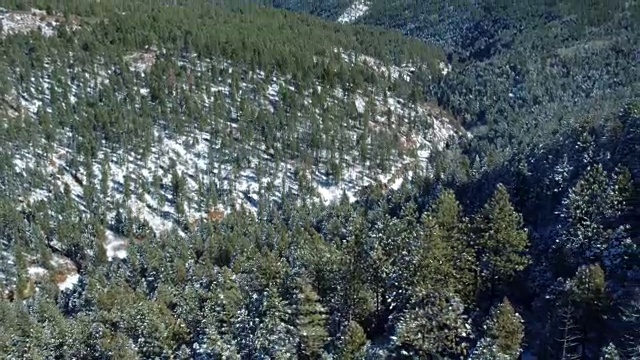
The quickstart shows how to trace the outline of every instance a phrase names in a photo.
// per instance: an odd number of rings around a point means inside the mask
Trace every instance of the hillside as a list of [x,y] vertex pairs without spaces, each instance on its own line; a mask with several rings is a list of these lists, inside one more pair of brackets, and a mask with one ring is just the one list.
[[199,0],[124,1],[0,0],[0,358],[7,359],[528,359],[637,359],[640,355],[640,97],[638,5],[637,1],[589,2],[566,0],[444,2],[440,1],[278,0],[217,1]]
[[[203,221],[217,220],[232,211],[246,210],[254,214],[264,214],[272,203],[281,203],[284,196],[297,196],[299,203],[335,203],[342,195],[354,202],[359,189],[375,182],[396,190],[405,179],[427,170],[430,152],[463,134],[455,128],[455,120],[435,105],[415,96],[416,85],[443,76],[439,66],[443,60],[437,49],[401,39],[398,35],[331,25],[301,16],[257,9],[246,15],[212,9],[211,18],[185,7],[180,18],[172,8],[147,15],[114,14],[108,21],[74,17],[71,21],[61,16],[34,10],[14,10],[1,13],[3,35],[3,110],[6,126],[2,135],[4,143],[3,192],[22,209],[54,208],[59,195],[70,199],[80,218],[97,216],[104,227],[103,241],[107,258],[123,257],[130,238],[156,237],[172,229],[183,235]],[[54,238],[46,240],[56,259],[71,257],[77,269],[81,264],[68,253],[70,245]],[[40,276],[46,271],[40,258],[29,271]],[[13,244],[6,244],[4,261],[13,262]],[[156,42],[124,37],[141,31]],[[310,44],[293,35],[302,32],[319,41]],[[182,33],[168,33],[156,26],[159,21]],[[203,41],[212,35],[216,36],[218,44]],[[123,218],[134,222],[123,228]],[[66,275],[77,278],[76,269]]]
[[496,166],[515,152],[524,151],[558,133],[573,119],[592,115],[596,102],[599,115],[617,113],[627,98],[638,96],[640,80],[638,65],[638,25],[640,21],[640,4],[636,1],[616,0],[612,1],[538,0],[524,2],[510,1],[399,1],[376,0],[368,1],[325,2],[321,11],[315,1],[301,2],[273,2],[273,6],[313,13],[334,21],[350,18],[349,22],[397,30],[410,37],[441,47],[447,54],[451,75],[440,82],[430,83],[424,94],[455,115],[474,136],[474,144],[464,153],[470,163],[477,158],[491,157],[490,164],[476,164],[471,167]]

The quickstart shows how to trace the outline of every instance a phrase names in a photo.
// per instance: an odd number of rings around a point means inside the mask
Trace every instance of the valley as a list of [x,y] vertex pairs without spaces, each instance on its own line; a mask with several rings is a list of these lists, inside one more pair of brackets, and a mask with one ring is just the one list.
[[487,359],[631,360],[640,357],[640,135],[639,2],[633,1],[534,0],[529,2],[333,0],[192,0],[128,1],[0,0],[0,359]]

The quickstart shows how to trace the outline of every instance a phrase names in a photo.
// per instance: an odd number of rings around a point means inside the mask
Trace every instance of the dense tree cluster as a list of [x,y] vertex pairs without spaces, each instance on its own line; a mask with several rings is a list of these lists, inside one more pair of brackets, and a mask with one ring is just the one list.
[[[512,1],[481,7],[481,13],[466,13],[454,4],[442,9],[457,15],[439,26],[461,25],[439,42],[449,49],[476,38],[456,65],[457,69],[443,78],[436,69],[444,52],[396,33],[332,24],[302,15],[256,7],[213,7],[203,1],[19,1],[1,1],[3,6],[22,10],[34,5],[82,24],[74,30],[61,26],[50,39],[36,32],[0,39],[0,198],[0,358],[192,359],[325,358],[516,359],[526,351],[543,359],[637,359],[640,355],[640,103],[635,98],[636,65],[627,59],[638,40],[636,25],[625,27],[637,5],[611,22],[595,15],[621,12],[618,7],[599,6],[588,12],[576,1],[534,1],[528,13]],[[357,162],[379,171],[397,159],[398,128],[389,116],[386,131],[368,132],[377,112],[375,96],[395,96],[409,103],[436,99],[475,129],[474,137],[433,154],[429,173],[417,173],[394,191],[377,184],[362,190],[354,203],[345,196],[330,206],[311,201],[315,194],[303,191],[307,168],[319,167],[336,179]],[[289,160],[300,163],[298,192],[259,181],[262,195],[255,214],[240,210],[191,223],[187,211],[232,202],[219,177],[221,167],[231,164],[233,187],[242,168],[253,167],[266,180],[286,167]],[[148,169],[164,149],[165,140],[180,137],[208,144],[196,177],[181,171],[179,159],[173,159],[146,182],[133,170],[124,174],[114,199],[112,164]],[[385,65],[423,64],[414,83],[380,76],[380,71],[341,58],[346,52],[380,58]],[[160,214],[165,201],[174,204],[177,227],[161,232],[127,204],[144,197],[153,199]],[[402,29],[403,18],[438,6],[438,2],[399,2],[398,11],[384,15]],[[110,256],[105,247],[108,233],[126,240],[126,256]],[[131,71],[131,57],[151,53],[157,56],[146,72]],[[63,147],[72,153],[57,173],[45,173]],[[362,114],[353,108],[355,93],[369,98]],[[65,176],[83,188],[80,195],[56,180]],[[367,22],[382,16],[381,2],[374,1]],[[423,119],[407,119],[405,127],[426,131]],[[73,286],[58,288],[71,273],[72,267],[79,277]],[[286,79],[270,98],[272,76]],[[590,56],[592,49],[575,45],[604,46],[600,56]],[[524,90],[510,98],[511,85]],[[477,15],[492,16],[471,26]],[[557,16],[577,12],[577,20]],[[553,40],[535,41],[541,33]],[[45,188],[48,196],[32,196]],[[599,36],[609,40],[592,43]]]
[[357,22],[400,30],[407,35],[440,45],[446,50],[453,69],[441,82],[429,84],[425,94],[436,99],[440,105],[452,111],[477,136],[465,154],[472,166],[489,167],[497,166],[514,152],[526,151],[566,128],[567,121],[588,116],[598,108],[600,115],[617,111],[629,97],[637,98],[640,73],[637,67],[639,42],[640,4],[621,0],[601,1],[562,0],[504,1],[446,1],[381,0],[373,1],[369,12]]

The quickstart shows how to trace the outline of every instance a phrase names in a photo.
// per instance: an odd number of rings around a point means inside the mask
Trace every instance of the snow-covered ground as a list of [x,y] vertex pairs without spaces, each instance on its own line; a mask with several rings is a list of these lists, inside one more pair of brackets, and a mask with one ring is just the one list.
[[[23,33],[28,33],[32,31],[39,31],[43,36],[48,37],[55,35],[56,29],[62,22],[62,16],[52,15],[48,14],[44,11],[35,9],[28,11],[9,11],[0,7],[0,22],[2,31],[0,37]],[[78,23],[72,20],[67,26],[72,30],[78,27]]]
[[62,290],[67,290],[73,288],[74,285],[78,282],[79,278],[79,274],[75,273],[68,276],[66,278],[63,282],[59,283],[58,282],[58,287]]
[[[295,161],[286,161],[277,168],[265,151],[264,144],[250,144],[259,155],[250,159],[249,163],[235,172],[231,164],[213,157],[221,145],[207,133],[194,130],[183,136],[165,133],[159,125],[152,129],[158,142],[152,147],[149,159],[141,159],[135,154],[102,150],[93,166],[96,188],[100,188],[100,175],[103,171],[102,160],[107,158],[109,202],[124,201],[124,183],[131,183],[131,198],[125,203],[137,217],[148,223],[153,231],[159,233],[178,227],[178,214],[171,190],[172,164],[186,182],[185,216],[190,223],[206,218],[213,210],[225,214],[239,207],[255,213],[262,189],[270,186],[275,189],[285,189],[297,193],[299,185],[295,175],[297,165]],[[368,102],[373,101],[376,112],[369,125],[371,131],[392,131],[400,135],[406,148],[414,155],[398,158],[387,173],[374,173],[350,154],[346,160],[350,163],[340,183],[331,182],[322,169],[315,168],[306,173],[319,201],[326,204],[336,201],[344,194],[353,202],[362,187],[377,182],[386,183],[390,189],[399,189],[404,179],[413,176],[412,164],[424,168],[433,149],[442,147],[448,139],[457,135],[448,118],[435,106],[425,103],[413,104],[378,89],[346,95],[338,88],[327,98],[328,102],[344,104],[351,101],[359,114],[366,112]],[[44,200],[52,195],[54,187],[70,189],[71,195],[85,211],[83,183],[87,180],[82,169],[71,170],[72,150],[64,146],[65,141],[60,141],[49,156],[31,152],[20,153],[13,159],[15,171],[26,174],[32,171],[45,169],[51,183],[42,188],[31,188],[28,201]],[[27,115],[35,116],[40,106],[46,106],[52,84],[48,74],[34,75],[31,95],[15,94]],[[283,86],[295,91],[288,76],[258,72],[250,75],[268,84],[265,98],[253,103],[274,112],[273,104],[279,101],[279,91]],[[376,59],[360,55],[356,60],[383,75],[410,81],[418,65],[386,66]],[[110,228],[106,231],[104,244],[109,260],[126,257],[128,241]],[[212,179],[225,197],[217,207],[205,208],[197,189]],[[148,49],[126,57],[134,71],[144,74],[154,62],[157,49]],[[230,83],[208,83],[209,90],[198,94],[202,106],[209,106],[213,101],[202,94],[215,93],[230,94]],[[57,285],[62,289],[69,288],[79,277],[70,268],[64,279]],[[89,82],[95,86],[102,86],[109,78],[105,69],[94,73],[101,78]],[[401,125],[409,118],[420,119],[421,129],[410,130]],[[269,176],[258,181],[258,162],[267,167]],[[69,101],[74,103],[80,85],[70,82],[71,92]],[[33,267],[29,270],[34,278],[43,275],[44,268]],[[252,85],[242,81],[239,92],[252,92]],[[190,66],[197,70],[205,65],[179,60],[183,66]],[[345,52],[343,57],[347,63],[354,64],[354,56]],[[148,101],[148,89],[139,87],[143,101]],[[215,61],[231,71],[233,66],[222,60]],[[154,179],[161,179],[160,190],[153,188]],[[354,139],[361,129],[348,129]],[[310,93],[304,103],[311,104]],[[112,221],[116,214],[112,211],[109,215]],[[80,76],[89,76],[85,73],[76,73]],[[229,121],[230,128],[237,125]]]
[[369,9],[370,2],[366,0],[354,0],[351,6],[338,18],[337,22],[342,23],[351,23],[355,21],[359,18],[365,15]]
[[452,66],[443,62],[442,61],[439,65],[440,71],[441,69],[442,74],[446,76],[452,69]]
[[401,66],[391,65],[387,65],[378,59],[370,56],[359,54],[357,55],[352,52],[342,49],[335,48],[333,52],[339,52],[346,63],[351,64],[359,63],[378,73],[380,76],[394,80],[400,79],[406,81],[410,81],[415,72],[420,67],[413,64],[404,64]]
[[[75,266],[72,262],[60,255],[54,255],[51,261],[49,262],[48,267],[54,271],[53,281],[54,281],[60,290],[64,290],[71,289],[76,284],[79,279],[79,275]],[[49,270],[46,269],[39,265],[32,265],[27,268],[27,271],[31,279],[35,281],[46,281],[51,276]]]

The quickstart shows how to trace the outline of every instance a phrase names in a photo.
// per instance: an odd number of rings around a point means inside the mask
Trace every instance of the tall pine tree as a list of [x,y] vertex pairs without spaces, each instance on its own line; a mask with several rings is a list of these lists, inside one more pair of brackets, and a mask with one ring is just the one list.
[[517,273],[525,268],[530,261],[527,252],[529,245],[529,239],[526,231],[523,227],[522,216],[512,207],[507,189],[500,183],[493,196],[474,220],[473,227],[476,238],[476,252],[484,285],[489,291],[490,301],[492,302],[503,284],[512,279]]

